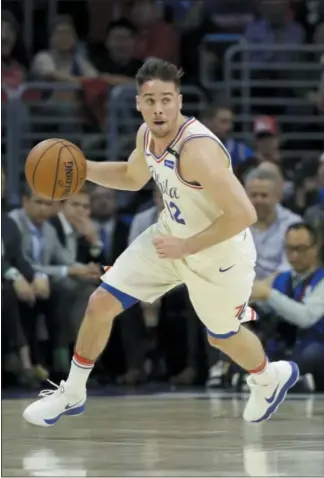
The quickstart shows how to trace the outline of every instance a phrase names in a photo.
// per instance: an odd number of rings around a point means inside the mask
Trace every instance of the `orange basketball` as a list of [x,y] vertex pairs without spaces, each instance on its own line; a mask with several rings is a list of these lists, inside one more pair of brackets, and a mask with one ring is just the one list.
[[30,152],[27,158],[25,166],[25,173],[26,179],[31,189],[38,195],[44,198],[59,201],[67,198],[72,195],[77,193],[84,185],[86,178],[86,159],[83,153],[75,144],[63,139],[52,138],[38,143]]

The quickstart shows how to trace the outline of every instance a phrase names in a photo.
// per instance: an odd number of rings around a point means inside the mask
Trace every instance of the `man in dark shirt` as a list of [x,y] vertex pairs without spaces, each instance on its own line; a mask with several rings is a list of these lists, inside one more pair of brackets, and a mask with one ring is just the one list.
[[104,74],[103,76],[111,86],[126,84],[132,82],[134,77],[142,62],[133,56],[135,41],[135,29],[133,25],[126,20],[120,20],[110,24],[104,45],[100,46],[93,46],[93,61],[97,69]]

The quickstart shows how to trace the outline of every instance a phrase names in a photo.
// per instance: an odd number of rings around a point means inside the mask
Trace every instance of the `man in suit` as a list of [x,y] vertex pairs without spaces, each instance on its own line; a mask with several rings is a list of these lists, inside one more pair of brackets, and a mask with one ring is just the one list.
[[[99,273],[100,267],[109,264],[109,260],[104,253],[104,246],[100,239],[97,231],[90,217],[90,189],[86,185],[79,193],[62,202],[58,213],[49,220],[56,231],[61,244],[68,253],[71,261],[83,264],[91,264],[96,265]],[[86,308],[89,297],[98,285],[91,273],[90,276],[79,277],[75,277],[69,281],[71,286],[78,290],[78,297],[74,304],[72,311],[72,322],[75,326],[79,325],[79,320],[83,315]]]
[[108,260],[108,265],[113,264],[117,258],[126,248],[128,244],[128,237],[130,225],[133,217],[130,214],[118,212],[117,208],[116,191],[98,186],[94,186],[90,195],[91,203],[91,214],[95,228],[103,245],[103,251]]
[[[38,298],[39,284],[39,278],[25,258],[22,252],[20,231],[14,221],[3,211],[1,215],[1,280],[2,300],[1,305],[2,321],[4,370],[13,375],[17,383],[24,386],[32,387],[40,385],[37,378],[46,379],[49,373],[40,365],[40,357],[38,353],[37,338],[29,333],[36,321],[35,304]],[[5,209],[5,174],[2,167],[1,172],[1,189],[2,209]]]
[[[2,213],[1,218],[2,254],[1,259],[1,278],[2,300],[1,304],[2,322],[4,365],[4,370],[13,374],[16,382],[21,385],[31,387],[40,386],[35,372],[47,372],[40,365],[40,358],[37,354],[37,343],[36,349],[32,348],[35,370],[33,367],[30,348],[35,343],[33,338],[30,344],[28,329],[36,319],[34,305],[37,299],[37,276],[22,254],[20,233],[14,221],[9,218],[6,213]],[[22,316],[23,311],[27,312]]]
[[104,252],[104,245],[100,238],[97,230],[93,222],[90,217],[91,212],[90,197],[90,189],[86,186],[75,195],[62,202],[59,212],[53,217],[50,220],[56,231],[61,244],[70,253],[71,259],[75,262],[86,264],[93,262],[103,265],[108,265],[108,259]]
[[23,208],[10,211],[10,216],[16,223],[22,234],[22,247],[25,256],[38,276],[38,293],[42,300],[41,305],[45,312],[50,338],[53,344],[53,360],[61,370],[69,365],[68,345],[75,340],[75,325],[70,314],[71,306],[76,300],[80,290],[70,278],[91,277],[98,279],[100,274],[98,267],[93,264],[79,264],[72,260],[67,250],[61,246],[55,230],[48,221],[52,213],[52,202],[38,197],[27,187],[23,199]]

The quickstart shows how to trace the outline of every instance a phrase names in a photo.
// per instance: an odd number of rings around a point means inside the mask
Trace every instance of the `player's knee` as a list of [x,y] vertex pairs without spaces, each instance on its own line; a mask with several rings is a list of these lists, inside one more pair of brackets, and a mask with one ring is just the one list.
[[221,341],[223,341],[223,339],[217,338],[212,336],[208,334],[208,341],[211,346],[215,348],[220,348]]
[[99,287],[92,293],[89,299],[86,314],[89,317],[91,317],[95,320],[105,321],[108,320],[112,320],[121,313],[123,309],[121,303],[114,296],[104,289]]

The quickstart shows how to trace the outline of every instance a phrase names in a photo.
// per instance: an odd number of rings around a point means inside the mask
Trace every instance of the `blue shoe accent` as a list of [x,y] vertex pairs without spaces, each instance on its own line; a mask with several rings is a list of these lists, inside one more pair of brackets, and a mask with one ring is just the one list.
[[75,416],[83,414],[85,410],[85,404],[75,408],[70,408],[62,413],[56,417],[52,419],[44,419],[44,422],[49,425],[55,425],[61,416],[65,415],[70,416]]
[[291,361],[287,363],[289,363],[291,367],[291,374],[288,380],[283,385],[275,401],[269,407],[264,415],[260,419],[252,421],[254,423],[258,423],[266,420],[270,418],[273,413],[274,413],[285,398],[288,391],[297,381],[299,377],[299,369],[296,363]]

